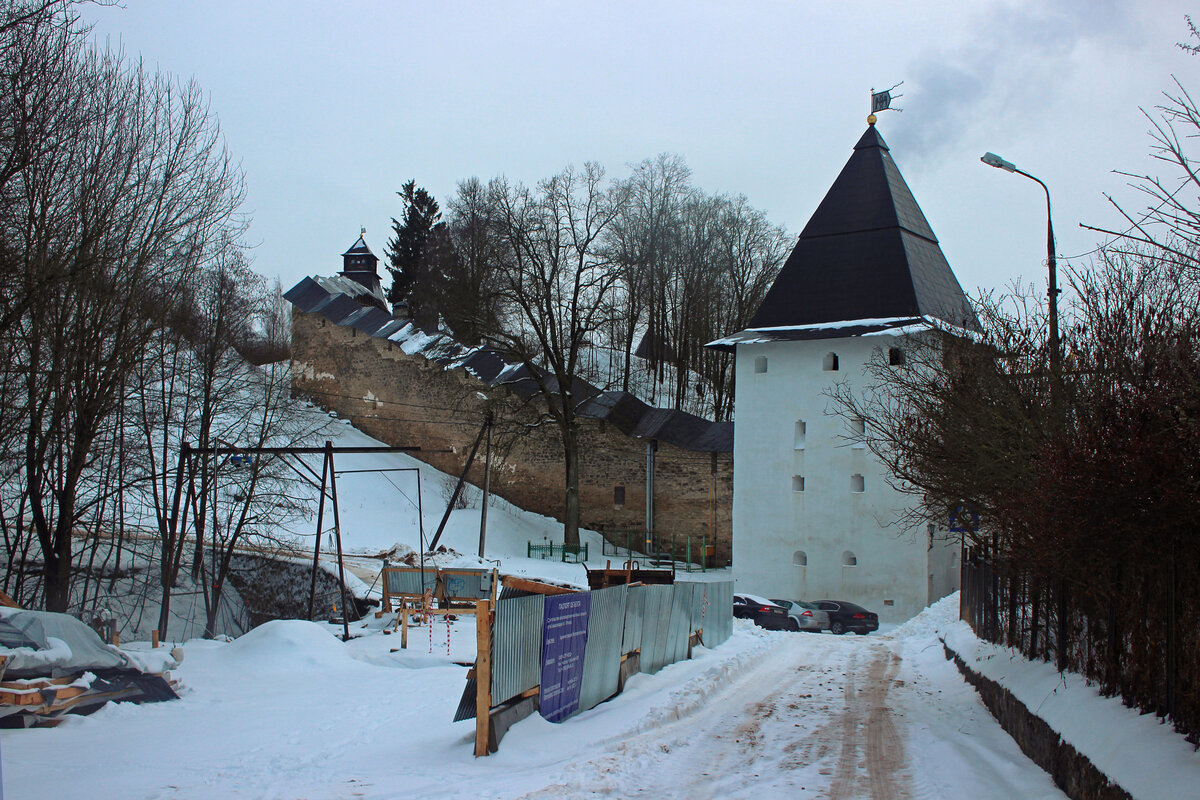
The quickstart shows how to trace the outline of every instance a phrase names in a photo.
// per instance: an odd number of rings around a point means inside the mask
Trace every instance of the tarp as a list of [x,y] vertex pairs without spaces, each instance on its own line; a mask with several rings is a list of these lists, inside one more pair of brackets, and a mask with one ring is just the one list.
[[4,674],[6,678],[35,677],[59,677],[87,670],[112,669],[138,669],[131,659],[117,648],[104,643],[94,631],[75,618],[65,614],[0,607],[0,655],[7,658]]

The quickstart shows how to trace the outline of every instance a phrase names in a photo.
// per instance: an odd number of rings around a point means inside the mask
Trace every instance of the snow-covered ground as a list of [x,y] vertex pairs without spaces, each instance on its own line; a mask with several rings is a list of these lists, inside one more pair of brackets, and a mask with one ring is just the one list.
[[[474,625],[470,617],[413,631],[409,650],[399,651],[398,636],[380,633],[384,621],[371,619],[350,643],[339,642],[333,626],[296,621],[269,623],[232,642],[190,641],[176,676],[185,686],[181,701],[140,706],[115,704],[55,728],[0,732],[6,798],[384,798],[411,796],[450,798],[670,797],[675,798],[1062,798],[1046,774],[1024,757],[943,655],[939,631],[966,652],[974,639],[957,621],[957,598],[951,596],[917,618],[882,635],[855,637],[763,631],[739,619],[729,642],[651,675],[635,675],[621,696],[558,725],[533,716],[511,728],[497,755],[473,758],[473,722],[451,723],[467,671],[453,662],[473,660]],[[1125,734],[1121,749],[1100,762],[1106,769],[1121,761],[1151,789],[1129,787],[1137,797],[1185,797],[1200,778],[1200,757],[1163,726],[1143,731],[1136,718],[1102,723],[1115,704],[1068,680],[1057,691],[1073,710],[1061,718],[1083,730],[1103,724],[1109,745]],[[982,649],[984,660],[1007,662],[1007,675],[1017,685],[1040,669]]]
[[[457,479],[402,453],[336,455],[335,460],[343,548],[346,553],[371,556],[386,552],[399,544],[402,551],[419,550],[422,534],[427,545],[433,539]],[[469,507],[453,510],[438,544],[459,553],[459,558],[439,559],[438,566],[495,566],[499,560],[508,574],[535,576],[586,587],[586,571],[582,565],[526,557],[528,544],[562,543],[562,524],[549,517],[527,512],[494,495],[489,500],[484,558],[479,560],[481,492],[469,484],[464,487]],[[330,429],[335,446],[377,446],[381,443],[341,421]],[[596,567],[604,561],[601,536],[581,530],[581,542],[588,544],[590,565]],[[292,531],[301,550],[311,550],[316,521],[310,526],[298,526]],[[332,558],[332,512],[326,507],[322,551]],[[417,469],[420,473],[420,502],[417,491]],[[320,462],[318,456],[313,464],[319,472]]]
[[[511,728],[496,755],[473,758],[474,722],[451,723],[467,671],[456,663],[475,660],[473,617],[412,629],[407,650],[383,630],[391,620],[371,617],[351,628],[357,638],[343,644],[340,626],[296,621],[270,622],[231,642],[193,640],[183,644],[184,661],[173,675],[183,684],[180,701],[145,705],[111,704],[90,717],[72,718],[56,728],[0,731],[4,798],[545,798],[653,796],[679,798],[1060,798],[1049,777],[1020,753],[944,655],[940,636],[978,670],[1002,683],[1138,798],[1193,796],[1200,779],[1200,755],[1167,727],[1103,697],[1081,681],[977,640],[959,619],[954,595],[906,623],[863,638],[765,631],[737,619],[729,642],[651,675],[634,675],[621,696],[557,725],[532,716]],[[347,551],[366,555],[418,546],[415,473],[350,471],[420,468],[427,534],[440,519],[450,478],[402,454],[338,457],[342,531]],[[560,541],[559,524],[496,501],[489,508],[486,559],[499,561],[506,572],[584,584],[582,566],[525,558],[527,541]],[[456,551],[448,561],[477,565],[479,508],[453,511],[443,542]],[[374,440],[339,424],[337,444],[372,444]],[[128,648],[150,661],[164,652],[136,642]],[[313,531],[297,530],[297,541],[312,545]],[[687,579],[728,578],[710,572]]]

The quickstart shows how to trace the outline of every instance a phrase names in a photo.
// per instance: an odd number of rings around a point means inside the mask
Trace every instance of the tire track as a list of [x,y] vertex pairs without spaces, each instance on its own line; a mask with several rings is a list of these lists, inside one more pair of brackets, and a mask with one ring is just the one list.
[[912,796],[911,775],[902,771],[907,763],[904,743],[888,705],[888,694],[893,685],[900,666],[900,657],[885,646],[872,646],[871,660],[865,669],[858,668],[856,653],[848,660],[843,698],[844,706],[832,728],[836,728],[840,735],[837,765],[829,791],[829,800],[850,800],[857,797],[868,797],[874,800],[905,800]]

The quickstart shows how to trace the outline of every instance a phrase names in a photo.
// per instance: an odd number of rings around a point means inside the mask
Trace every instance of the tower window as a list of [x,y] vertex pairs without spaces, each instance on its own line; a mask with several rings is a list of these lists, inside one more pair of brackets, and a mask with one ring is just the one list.
[[792,488],[793,492],[804,492],[804,476],[798,475],[792,475]]
[[765,373],[768,371],[767,366],[767,358],[764,356],[755,357],[754,366],[754,372],[757,374]]
[[851,449],[861,449],[865,448],[865,420],[860,417],[849,419],[849,425],[852,438]]
[[622,484],[621,486],[615,486],[613,492],[613,501],[614,507],[623,507],[625,503],[625,488]]
[[823,364],[823,371],[839,371],[839,360],[836,353],[830,352],[824,357]]
[[803,420],[796,420],[794,428],[794,450],[805,450],[806,423]]
[[796,550],[793,555],[793,565],[798,566],[807,566],[807,555],[805,551],[801,550]]
[[857,559],[855,555],[852,551],[847,550],[843,552],[842,561],[842,565],[852,567],[857,565]]
[[901,366],[905,364],[905,351],[899,348],[889,348],[888,355],[888,362],[890,366]]
[[863,475],[859,474],[855,474],[851,476],[851,489],[852,493],[863,493],[865,490],[865,480]]

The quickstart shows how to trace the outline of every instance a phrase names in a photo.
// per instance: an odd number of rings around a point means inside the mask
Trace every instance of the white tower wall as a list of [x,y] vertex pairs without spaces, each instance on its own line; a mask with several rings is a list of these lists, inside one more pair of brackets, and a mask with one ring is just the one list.
[[[826,393],[835,383],[847,382],[852,390],[862,390],[867,380],[863,368],[874,350],[905,346],[902,336],[875,335],[803,341],[781,341],[737,345],[734,465],[734,571],[738,589],[765,596],[792,599],[839,599],[859,603],[890,623],[910,618],[931,602],[958,588],[958,549],[941,531],[932,541],[926,526],[903,528],[899,520],[915,499],[890,487],[884,466],[864,445],[851,443],[850,422],[835,413],[835,403]],[[837,354],[838,370],[825,369],[828,354]],[[802,442],[796,431],[803,422]]]

